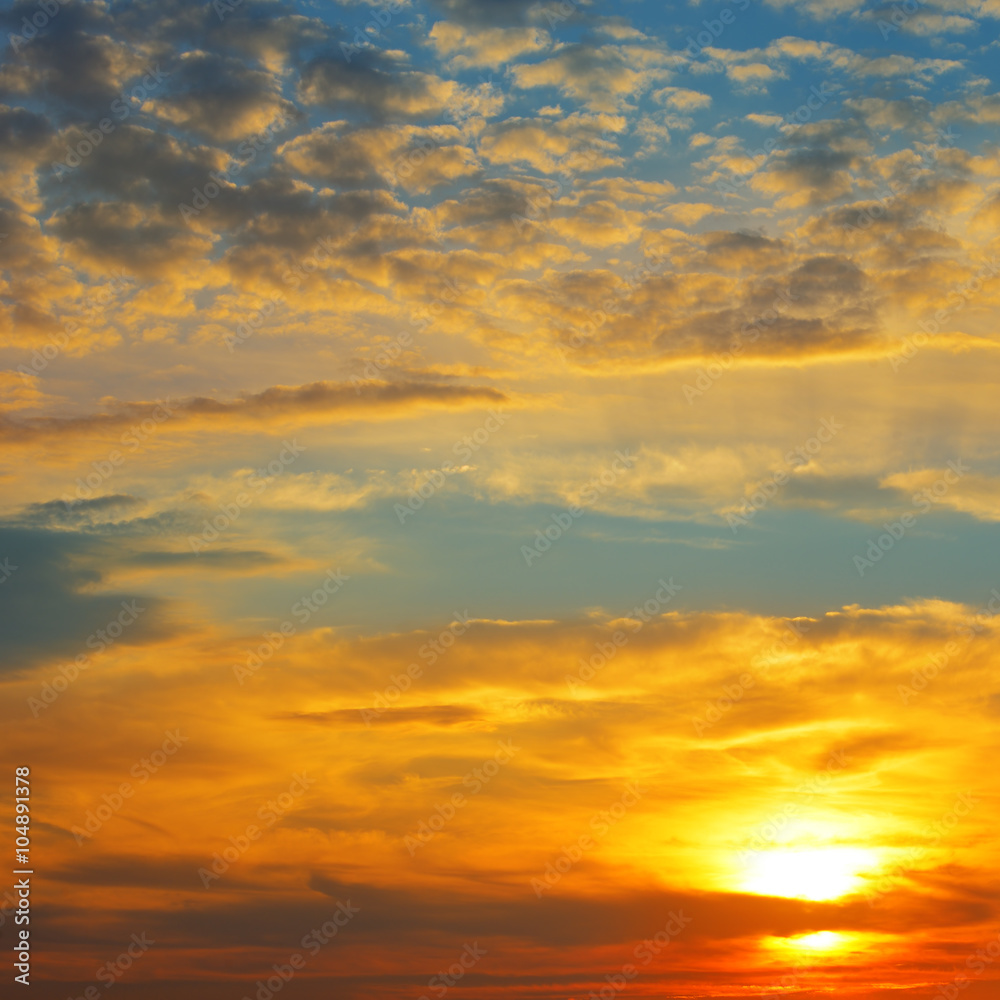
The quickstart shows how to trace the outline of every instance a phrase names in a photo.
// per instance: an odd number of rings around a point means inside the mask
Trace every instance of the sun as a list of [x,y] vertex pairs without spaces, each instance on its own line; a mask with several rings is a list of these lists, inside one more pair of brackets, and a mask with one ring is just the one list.
[[788,942],[794,947],[811,951],[829,951],[843,944],[844,936],[835,932],[827,931],[822,931],[793,938]]
[[835,899],[850,893],[859,887],[862,880],[861,873],[876,866],[872,852],[858,848],[836,848],[816,849],[778,849],[758,854],[742,882],[742,889],[754,894],[821,901]]

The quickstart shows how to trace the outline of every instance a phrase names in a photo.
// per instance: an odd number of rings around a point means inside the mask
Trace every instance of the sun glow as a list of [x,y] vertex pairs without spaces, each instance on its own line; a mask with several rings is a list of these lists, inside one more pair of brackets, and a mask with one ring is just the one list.
[[869,851],[855,848],[827,848],[802,850],[785,849],[766,852],[755,858],[742,884],[744,890],[755,894],[822,901],[833,899],[849,894],[860,886],[862,872],[875,866],[873,855]]
[[794,947],[814,951],[828,951],[840,946],[844,940],[843,935],[829,931],[822,931],[791,939],[789,943]]

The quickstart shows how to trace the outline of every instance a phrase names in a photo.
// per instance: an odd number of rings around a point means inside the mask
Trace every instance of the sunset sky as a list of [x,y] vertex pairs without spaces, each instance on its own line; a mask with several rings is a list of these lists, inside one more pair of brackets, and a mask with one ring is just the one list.
[[[21,1],[4,5],[0,86],[0,672],[4,778],[31,767],[32,994],[41,1000],[271,1000],[598,1000],[788,997],[794,1000],[995,1000],[1000,990],[1000,725],[1000,364],[999,0],[727,0],[368,0]],[[0,944],[13,942],[12,874],[0,888]],[[4,864],[13,857],[12,791],[0,827]]]

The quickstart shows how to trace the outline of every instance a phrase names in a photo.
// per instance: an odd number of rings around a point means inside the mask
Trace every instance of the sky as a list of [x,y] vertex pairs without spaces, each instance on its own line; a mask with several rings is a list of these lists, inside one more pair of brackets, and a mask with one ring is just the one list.
[[[693,1000],[749,997],[988,1000],[1000,981],[996,757],[1000,716],[1000,454],[997,443],[1000,178],[999,0],[730,0],[726,3],[575,0],[32,1],[0,8],[0,680],[4,775],[30,769],[31,985],[37,997],[354,1000]],[[15,874],[0,887],[0,941],[8,955],[17,939]],[[14,856],[13,792],[0,824],[5,862]]]

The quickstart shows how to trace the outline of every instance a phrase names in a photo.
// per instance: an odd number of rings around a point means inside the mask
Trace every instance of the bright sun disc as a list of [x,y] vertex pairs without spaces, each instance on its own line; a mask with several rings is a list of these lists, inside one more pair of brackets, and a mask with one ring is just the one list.
[[799,948],[817,951],[823,951],[830,950],[842,943],[842,935],[829,931],[822,931],[791,939],[789,943]]
[[828,848],[805,850],[773,850],[756,856],[742,884],[743,889],[754,894],[805,899],[818,901],[838,898],[856,889],[860,883],[860,872],[873,867],[874,860],[870,852],[855,848]]

